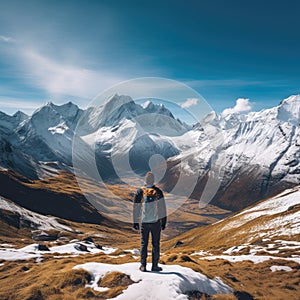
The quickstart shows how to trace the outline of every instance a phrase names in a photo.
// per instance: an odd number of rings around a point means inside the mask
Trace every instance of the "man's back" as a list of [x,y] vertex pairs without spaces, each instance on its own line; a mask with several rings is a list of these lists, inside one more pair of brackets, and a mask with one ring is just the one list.
[[160,271],[163,269],[158,266],[160,254],[160,231],[165,229],[167,219],[166,212],[166,206],[163,193],[159,188],[154,185],[154,173],[148,172],[145,178],[145,186],[137,190],[134,198],[133,213],[133,227],[138,230],[141,223],[141,263],[140,270],[144,272],[146,271],[149,235],[151,232],[152,242],[152,271]]
[[150,186],[145,186],[137,190],[134,200],[134,223],[152,223],[156,222],[160,220],[162,224],[165,228],[166,220],[166,207],[163,192],[159,188],[154,185]]

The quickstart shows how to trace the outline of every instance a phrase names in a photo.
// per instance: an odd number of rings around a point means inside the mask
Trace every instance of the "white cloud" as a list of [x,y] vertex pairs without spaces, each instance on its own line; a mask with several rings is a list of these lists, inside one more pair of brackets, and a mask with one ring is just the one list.
[[243,86],[247,86],[260,85],[268,83],[268,81],[249,80],[237,79],[215,79],[213,80],[194,80],[186,81],[186,85],[187,84],[191,86],[204,87],[224,87],[231,86],[229,87],[236,86],[238,87]]
[[252,110],[252,104],[248,98],[238,98],[236,101],[236,105],[232,108],[228,108],[223,111],[222,114],[222,115],[226,115],[232,113],[243,113],[248,112]]
[[[38,107],[38,103],[34,102],[25,101],[21,99],[19,99],[8,97],[1,97],[0,99],[0,107],[3,108],[14,108],[19,110],[26,109],[35,109]],[[3,101],[1,98],[4,98]]]
[[2,111],[8,114],[12,114],[16,112],[18,110],[20,110],[30,115],[33,111],[37,109],[37,107],[41,105],[42,103],[26,100],[19,98],[3,96],[0,96],[0,111]]
[[14,41],[16,40],[11,37],[0,35],[0,41],[2,42],[11,43],[16,42]]
[[188,108],[192,106],[197,105],[197,104],[199,100],[198,98],[187,98],[185,102],[181,103],[180,107],[181,106],[183,108]]
[[134,78],[120,82],[115,86],[114,86],[101,95],[104,99],[114,93],[117,93],[121,95],[130,95],[134,100],[141,99],[149,98],[164,99],[173,102],[177,102],[179,98],[186,99],[187,90],[186,86],[181,83],[171,79],[156,77],[140,77]]
[[22,60],[25,66],[27,79],[34,85],[45,90],[51,95],[64,95],[73,96],[81,98],[92,98],[98,94],[102,90],[122,80],[116,76],[115,76],[97,71],[91,70],[75,65],[61,63],[43,55],[33,50],[24,50],[21,55]]

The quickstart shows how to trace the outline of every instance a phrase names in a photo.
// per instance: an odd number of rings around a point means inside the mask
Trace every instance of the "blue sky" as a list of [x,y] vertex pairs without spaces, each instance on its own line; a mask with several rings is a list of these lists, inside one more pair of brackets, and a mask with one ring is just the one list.
[[284,98],[300,92],[300,2],[295,0],[277,1],[198,0],[180,1],[64,1],[0,1],[0,110],[11,113],[19,109],[29,113],[38,106],[50,100],[58,104],[71,100],[84,108],[98,93],[116,83],[133,78],[149,76],[165,77],[186,83],[200,93],[215,110],[220,112],[235,105],[236,99],[241,98],[249,99],[248,103],[253,110],[258,110],[276,105]]

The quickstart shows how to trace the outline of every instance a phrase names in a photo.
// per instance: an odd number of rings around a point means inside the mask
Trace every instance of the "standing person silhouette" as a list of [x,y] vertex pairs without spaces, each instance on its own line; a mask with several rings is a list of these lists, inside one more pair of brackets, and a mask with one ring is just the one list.
[[162,268],[158,266],[160,254],[160,240],[161,230],[165,229],[167,220],[166,213],[166,206],[163,193],[159,188],[154,185],[154,175],[152,172],[148,172],[145,177],[145,186],[137,190],[134,198],[133,215],[133,228],[137,230],[141,229],[141,254],[140,259],[141,263],[140,270],[145,273],[146,271],[149,235],[151,232],[152,242],[152,266],[151,271],[162,271]]

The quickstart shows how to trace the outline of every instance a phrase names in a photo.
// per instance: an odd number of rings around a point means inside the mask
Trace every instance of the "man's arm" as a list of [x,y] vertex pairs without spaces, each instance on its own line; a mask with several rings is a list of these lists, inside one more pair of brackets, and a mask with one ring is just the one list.
[[138,189],[134,197],[133,212],[133,224],[134,228],[138,227],[139,221],[140,223],[141,207],[141,201],[143,196],[143,192],[142,189]]
[[158,198],[159,196],[158,206],[159,220],[160,218],[161,226],[162,230],[164,230],[166,226],[167,218],[166,204],[165,201],[163,193],[159,188],[158,191]]

